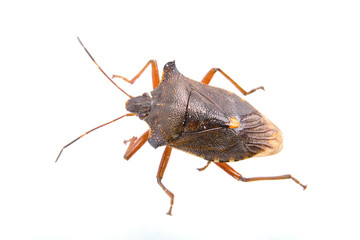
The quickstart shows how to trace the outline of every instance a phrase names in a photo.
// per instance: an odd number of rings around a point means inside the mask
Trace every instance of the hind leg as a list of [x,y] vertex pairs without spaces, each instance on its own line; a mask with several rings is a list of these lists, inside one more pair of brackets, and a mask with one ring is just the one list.
[[303,185],[300,181],[293,177],[289,174],[277,176],[257,177],[246,178],[244,177],[227,164],[226,163],[214,162],[215,164],[231,176],[237,180],[245,182],[259,181],[266,180],[275,180],[290,179],[301,186],[305,190],[307,186],[308,185]]
[[247,95],[252,93],[260,89],[264,90],[264,87],[261,86],[257,88],[250,90],[251,91],[246,91],[241,87],[231,78],[224,72],[219,68],[213,68],[209,70],[209,71],[202,80],[201,82],[205,84],[209,84],[213,77],[216,72],[219,72],[233,84],[243,95]]

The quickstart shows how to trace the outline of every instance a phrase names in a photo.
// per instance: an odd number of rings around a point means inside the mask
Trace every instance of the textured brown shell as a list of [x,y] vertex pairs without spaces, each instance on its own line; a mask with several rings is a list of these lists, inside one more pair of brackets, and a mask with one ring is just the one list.
[[[148,115],[144,119],[148,124],[150,128],[150,135],[147,141],[155,148],[165,145],[173,147],[195,155],[211,161],[226,162],[240,160],[256,156],[265,156],[277,153],[282,149],[282,136],[280,130],[272,123],[248,103],[235,94],[220,88],[214,87],[194,81],[182,75],[175,67],[175,62],[171,62],[165,65],[161,83],[155,90],[151,92],[152,98],[151,110]],[[229,128],[231,118],[235,118],[241,125],[236,128]]]

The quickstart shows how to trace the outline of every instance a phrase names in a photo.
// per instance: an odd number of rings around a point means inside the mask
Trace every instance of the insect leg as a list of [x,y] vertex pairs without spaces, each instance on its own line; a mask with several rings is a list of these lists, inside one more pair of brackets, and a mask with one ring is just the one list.
[[146,65],[142,68],[138,74],[130,80],[122,76],[118,75],[113,75],[112,77],[120,78],[131,84],[132,84],[137,80],[150,64],[151,64],[152,73],[152,77],[153,89],[154,89],[159,85],[160,81],[159,77],[159,73],[156,60],[149,60]]
[[170,198],[171,199],[170,204],[170,208],[167,214],[170,215],[171,215],[172,208],[174,201],[174,194],[170,191],[163,185],[161,181],[168,163],[171,154],[172,148],[167,146],[166,147],[163,153],[159,167],[157,175],[157,181],[158,183],[165,192]]
[[233,84],[243,95],[247,95],[252,93],[259,89],[263,89],[264,91],[264,87],[262,86],[259,87],[251,90],[250,91],[246,91],[241,87],[232,79],[225,73],[219,68],[213,68],[209,70],[209,71],[202,80],[201,82],[205,84],[209,84],[212,79],[214,75],[217,71],[219,72]]
[[290,179],[292,180],[301,186],[305,190],[307,186],[300,183],[300,181],[293,177],[289,174],[277,176],[260,177],[256,177],[246,178],[244,177],[227,164],[225,163],[216,162],[214,163],[231,176],[235,178],[237,180],[245,182],[257,181],[266,180],[275,180]]
[[129,146],[126,151],[124,155],[124,157],[127,161],[128,160],[143,146],[146,142],[148,138],[150,129],[148,130],[138,138],[137,137],[133,137],[129,140],[128,141],[124,141],[125,145],[128,142],[130,142]]
[[203,171],[204,170],[210,165],[211,161],[208,161],[206,165],[205,166],[201,168],[197,168],[198,171]]

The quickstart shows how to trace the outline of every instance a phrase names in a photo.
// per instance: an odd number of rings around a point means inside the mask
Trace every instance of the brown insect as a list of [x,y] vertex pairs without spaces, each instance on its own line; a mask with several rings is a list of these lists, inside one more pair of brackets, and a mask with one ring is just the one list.
[[129,145],[123,157],[128,161],[147,141],[155,148],[165,145],[157,175],[157,182],[171,199],[170,208],[167,214],[171,215],[175,195],[163,185],[162,178],[171,154],[172,148],[178,149],[205,159],[207,163],[200,171],[206,169],[212,161],[231,176],[240,181],[247,182],[263,180],[270,180],[291,179],[305,189],[306,185],[301,184],[298,180],[289,174],[277,176],[257,177],[245,178],[226,163],[254,157],[267,156],[278,153],[282,148],[282,133],[275,125],[247,102],[235,94],[226,90],[208,85],[216,72],[219,72],[235,86],[244,96],[264,87],[259,87],[247,92],[219,68],[212,68],[200,82],[189,79],[180,73],[173,62],[165,64],[162,77],[160,81],[156,60],[150,60],[135,77],[130,80],[117,74],[112,77],[120,78],[132,84],[137,80],[147,67],[151,66],[153,89],[151,96],[147,93],[137,97],[132,97],[113,82],[101,68],[78,38],[80,43],[93,61],[103,73],[113,84],[130,98],[126,103],[126,109],[131,112],[93,129],[82,135],[63,147],[56,160],[57,161],[64,149],[85,135],[101,127],[127,116],[137,116],[142,120],[146,121],[150,129],[139,137],[133,137],[127,141]]

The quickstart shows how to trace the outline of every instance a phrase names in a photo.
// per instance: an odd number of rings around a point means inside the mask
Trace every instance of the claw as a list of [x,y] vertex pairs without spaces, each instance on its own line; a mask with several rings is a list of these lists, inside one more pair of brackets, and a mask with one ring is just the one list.
[[201,168],[197,168],[198,171],[203,171],[204,170],[210,165],[211,161],[208,161],[208,162],[205,166]]
[[132,138],[128,140],[124,140],[124,144],[128,144],[126,143],[130,142],[130,144],[136,140],[138,138],[136,137],[132,137]]

